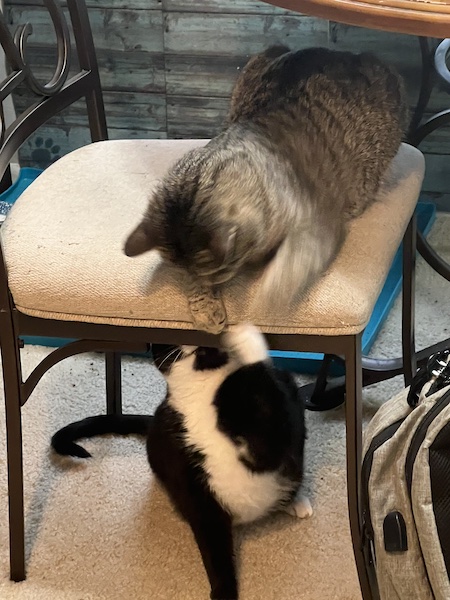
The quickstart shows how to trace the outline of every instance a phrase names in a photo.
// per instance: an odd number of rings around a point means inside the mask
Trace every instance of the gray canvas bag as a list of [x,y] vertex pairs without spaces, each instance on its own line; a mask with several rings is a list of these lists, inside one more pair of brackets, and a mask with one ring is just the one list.
[[430,358],[427,368],[418,373],[411,386],[384,404],[372,419],[364,434],[363,459],[361,474],[361,506],[363,521],[363,545],[366,562],[376,598],[378,592],[381,600],[450,600],[450,353],[446,351]]

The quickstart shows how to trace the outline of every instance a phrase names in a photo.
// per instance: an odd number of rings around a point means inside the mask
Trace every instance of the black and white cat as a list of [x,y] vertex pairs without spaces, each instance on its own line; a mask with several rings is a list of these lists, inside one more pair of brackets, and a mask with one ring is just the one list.
[[108,433],[128,434],[135,433],[147,435],[147,449],[150,466],[165,488],[177,509],[190,525],[201,553],[211,587],[211,599],[234,600],[238,598],[238,587],[234,562],[232,524],[252,522],[280,509],[298,517],[309,517],[312,513],[310,502],[299,494],[303,476],[303,456],[305,435],[304,408],[292,376],[286,372],[275,369],[271,362],[264,336],[253,325],[239,325],[224,334],[222,348],[182,347],[179,359],[172,363],[166,376],[168,387],[166,399],[158,406],[154,416],[129,415],[95,416],[69,425],[58,431],[52,438],[52,446],[59,454],[86,457],[91,455],[74,441],[78,439]]

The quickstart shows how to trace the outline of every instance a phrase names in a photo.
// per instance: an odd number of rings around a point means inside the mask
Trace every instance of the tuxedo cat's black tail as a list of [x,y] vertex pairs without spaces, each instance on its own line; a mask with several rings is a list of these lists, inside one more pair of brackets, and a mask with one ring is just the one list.
[[97,415],[70,424],[57,431],[53,436],[51,440],[51,446],[58,454],[83,458],[91,457],[91,454],[81,446],[75,442],[83,438],[91,438],[99,435],[112,434],[126,435],[133,434],[146,436],[153,418],[153,416],[145,415]]

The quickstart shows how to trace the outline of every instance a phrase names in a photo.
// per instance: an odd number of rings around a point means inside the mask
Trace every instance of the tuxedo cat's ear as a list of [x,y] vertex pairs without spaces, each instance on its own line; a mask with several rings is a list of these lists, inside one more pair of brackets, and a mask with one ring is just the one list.
[[136,256],[153,249],[160,243],[160,236],[156,228],[152,226],[150,222],[143,220],[129,236],[124,247],[124,252],[126,255],[131,257]]

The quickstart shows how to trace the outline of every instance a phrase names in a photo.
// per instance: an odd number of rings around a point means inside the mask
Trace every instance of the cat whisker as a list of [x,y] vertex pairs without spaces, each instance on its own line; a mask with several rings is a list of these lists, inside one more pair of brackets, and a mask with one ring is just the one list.
[[[177,346],[171,350],[158,365],[158,368],[161,369],[166,362],[178,351],[181,352],[178,346]],[[179,356],[179,354],[176,359],[174,360],[178,360]]]

